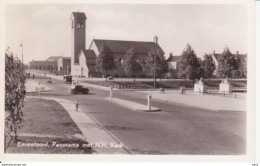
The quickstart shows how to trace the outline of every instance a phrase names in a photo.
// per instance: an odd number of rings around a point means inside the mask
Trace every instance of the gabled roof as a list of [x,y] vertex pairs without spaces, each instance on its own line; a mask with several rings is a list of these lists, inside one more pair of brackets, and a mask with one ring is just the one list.
[[170,56],[167,60],[167,62],[177,62],[181,60],[181,56]]
[[93,74],[92,75],[97,73],[96,68],[95,70],[96,61],[96,57],[97,59],[95,52],[92,50],[81,50],[81,51],[85,57],[86,61],[86,64],[89,70],[89,73]]
[[146,54],[152,50],[153,49],[158,48],[164,55],[164,53],[160,46],[157,44],[153,42],[135,41],[130,41],[112,40],[94,39],[93,41],[96,45],[99,51],[101,50],[104,45],[109,48],[112,53],[126,53],[128,50],[133,49],[134,49],[134,52],[141,54]]
[[73,15],[74,19],[83,20],[87,19],[86,18],[86,17],[85,13],[81,12],[72,12],[71,18],[71,20]]
[[45,60],[48,61],[58,61],[59,58],[62,58],[62,56],[50,56],[50,57]]

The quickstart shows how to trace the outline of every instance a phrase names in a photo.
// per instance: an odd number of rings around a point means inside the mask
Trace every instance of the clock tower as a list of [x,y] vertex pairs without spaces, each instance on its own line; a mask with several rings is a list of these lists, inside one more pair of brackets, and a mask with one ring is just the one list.
[[85,50],[85,43],[86,27],[85,29],[86,23],[86,18],[87,20],[85,13],[79,12],[72,12],[71,19],[70,17],[71,23],[71,62],[71,74],[74,75],[77,73],[79,62],[79,54],[81,50]]

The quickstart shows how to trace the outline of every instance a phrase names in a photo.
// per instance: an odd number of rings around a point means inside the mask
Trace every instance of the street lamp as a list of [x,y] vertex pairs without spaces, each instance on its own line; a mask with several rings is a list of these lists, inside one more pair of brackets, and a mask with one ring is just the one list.
[[155,62],[156,64],[155,59],[155,53],[157,56],[157,51],[158,37],[156,36],[154,37],[155,47],[155,51],[153,55],[153,65],[154,69],[153,72],[154,70],[153,76],[154,74],[154,89],[156,89],[156,66]]
[[22,52],[22,66],[23,64],[23,46],[22,41],[20,45]]

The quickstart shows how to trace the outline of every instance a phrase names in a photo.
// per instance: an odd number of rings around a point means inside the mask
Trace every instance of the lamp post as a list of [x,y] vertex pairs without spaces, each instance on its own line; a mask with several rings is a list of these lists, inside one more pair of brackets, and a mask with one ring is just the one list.
[[154,37],[155,47],[155,52],[153,56],[153,63],[154,71],[153,69],[154,74],[153,72],[154,80],[154,89],[156,89],[156,66],[155,62],[156,64],[155,59],[155,53],[157,56],[157,49],[158,37],[156,36]]
[[22,52],[22,66],[23,64],[23,46],[22,41],[20,45]]

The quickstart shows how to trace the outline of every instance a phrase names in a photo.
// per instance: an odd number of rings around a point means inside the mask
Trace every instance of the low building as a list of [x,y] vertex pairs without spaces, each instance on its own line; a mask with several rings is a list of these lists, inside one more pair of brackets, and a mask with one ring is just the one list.
[[57,73],[58,71],[58,59],[63,57],[59,56],[52,56],[48,58],[44,61],[37,61],[31,60],[33,61],[29,62],[29,69],[35,70],[39,70],[53,73]]
[[[240,63],[240,67],[236,72],[236,77],[247,77],[247,54],[239,54],[238,50],[236,54],[231,54],[237,59],[239,59]],[[217,73],[219,65],[219,61],[220,59],[223,55],[219,53],[215,53],[215,51],[213,51],[212,57],[215,63],[216,67],[216,69],[213,74],[216,75],[217,75]]]
[[60,57],[57,62],[58,64],[57,63],[58,67],[58,70],[59,74],[64,75],[70,75],[71,71],[71,58],[69,57]]
[[178,78],[178,71],[179,63],[181,59],[181,56],[171,56],[173,55],[169,56],[168,60],[167,58],[169,73],[168,71],[169,75],[168,77],[173,78]]
[[94,51],[92,50],[81,50],[80,54],[79,55],[79,67],[80,71],[79,71],[81,76],[88,77],[98,77],[98,74],[96,68],[96,56]]

